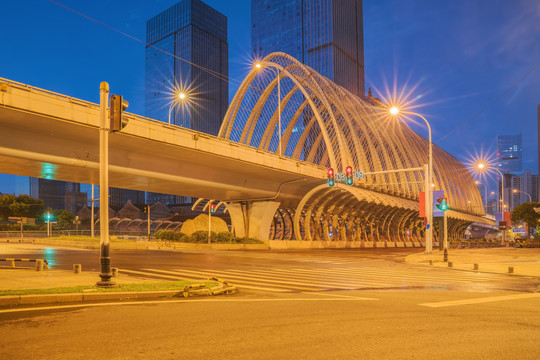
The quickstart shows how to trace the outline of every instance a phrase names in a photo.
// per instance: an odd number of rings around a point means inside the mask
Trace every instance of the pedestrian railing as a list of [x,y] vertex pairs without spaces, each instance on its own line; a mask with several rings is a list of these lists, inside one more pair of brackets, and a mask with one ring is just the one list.
[[45,259],[32,259],[12,258],[0,258],[0,262],[6,262],[10,263],[12,268],[15,268],[15,262],[32,262],[36,263],[36,270],[39,271],[43,270],[44,264],[46,269],[49,269],[49,264],[47,260]]

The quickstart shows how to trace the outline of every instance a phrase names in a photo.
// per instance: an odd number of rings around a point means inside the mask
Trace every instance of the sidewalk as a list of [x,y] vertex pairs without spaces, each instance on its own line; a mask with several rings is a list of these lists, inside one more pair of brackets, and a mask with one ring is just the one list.
[[[96,288],[70,292],[60,291],[59,288],[72,288],[80,286],[94,287],[100,279],[98,272],[82,272],[78,274],[71,271],[61,270],[50,270],[38,271],[28,268],[7,269],[0,267],[0,291],[11,290],[49,289],[46,294],[10,295],[0,296],[0,308],[7,306],[62,303],[70,303],[100,301],[117,301],[124,300],[170,298],[181,294],[183,289],[152,291],[97,292]],[[142,279],[119,274],[111,280],[119,285],[126,284],[155,283],[160,280]]]
[[[443,252],[435,248],[432,254],[428,254],[420,253],[407,256],[405,261],[408,263],[414,263],[429,266],[448,268],[450,264],[454,269],[471,271],[492,273],[509,274],[509,267],[513,267],[513,273],[509,275],[533,276],[540,277],[540,248],[491,248],[485,249],[480,248],[476,249],[448,249],[448,262],[443,262]],[[475,263],[477,269],[475,271]]]

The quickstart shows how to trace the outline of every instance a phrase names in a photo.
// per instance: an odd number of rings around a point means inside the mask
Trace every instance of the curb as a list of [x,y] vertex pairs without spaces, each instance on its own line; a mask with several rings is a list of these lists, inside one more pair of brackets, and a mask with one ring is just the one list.
[[108,300],[129,300],[136,299],[159,298],[171,298],[175,296],[183,297],[183,290],[165,290],[163,291],[151,291],[129,292],[120,292],[88,293],[45,294],[29,295],[20,295],[0,296],[0,306],[28,305],[37,304],[66,303],[81,302],[90,302]]

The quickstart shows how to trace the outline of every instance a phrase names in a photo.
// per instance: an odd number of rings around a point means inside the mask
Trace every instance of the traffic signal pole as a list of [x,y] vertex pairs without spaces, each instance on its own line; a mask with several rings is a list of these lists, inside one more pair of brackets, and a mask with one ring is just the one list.
[[209,218],[208,227],[208,244],[212,243],[211,242],[211,206],[212,202],[209,202],[208,205],[208,214]]
[[151,224],[150,205],[147,205],[147,231],[148,241],[150,241],[151,233]]
[[95,284],[100,287],[113,287],[117,285],[111,281],[112,276],[111,267],[110,251],[109,232],[109,196],[108,192],[109,188],[108,181],[108,143],[109,127],[107,114],[109,89],[109,84],[103,81],[100,85],[100,140],[99,144],[100,148],[100,166],[99,171],[100,181],[99,185],[100,197],[100,257],[101,271],[99,275],[101,279]]
[[446,211],[444,211],[443,220],[443,249],[444,253],[443,257],[443,261],[446,262],[448,261],[448,230],[447,221],[448,217]]

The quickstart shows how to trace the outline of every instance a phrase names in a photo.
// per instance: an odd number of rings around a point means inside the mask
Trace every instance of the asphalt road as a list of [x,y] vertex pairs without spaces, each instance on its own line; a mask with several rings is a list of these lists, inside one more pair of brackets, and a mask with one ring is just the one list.
[[314,293],[266,294],[247,291],[233,296],[182,299],[169,302],[129,303],[54,309],[38,309],[22,312],[0,313],[0,359],[35,359],[299,359],[537,359],[540,353],[540,294],[501,292],[487,293],[436,291],[405,291],[362,291]]
[[[381,249],[286,250],[280,251],[174,251],[148,250],[111,250],[112,267],[118,267],[123,274],[135,277],[162,280],[203,280],[213,276],[229,281],[243,290],[262,290],[268,292],[294,292],[344,290],[370,290],[374,289],[387,290],[415,290],[422,289],[484,292],[499,290],[524,291],[536,291],[540,285],[540,279],[502,275],[470,272],[439,268],[431,268],[421,265],[414,265],[404,262],[405,257],[422,249]],[[20,247],[16,244],[13,250],[22,249],[20,254],[10,254],[10,257],[45,257],[54,269],[72,269],[73,264],[82,264],[83,271],[99,271],[99,250],[74,249],[27,245]]]
[[[536,278],[477,273],[403,263],[404,256],[419,249],[352,249],[346,250],[294,251],[112,251],[113,265],[132,276],[166,279],[191,277],[200,278],[213,274],[233,282],[241,290],[235,295],[140,302],[53,305],[0,309],[0,359],[103,359],[429,359],[537,359],[540,355],[540,281]],[[56,268],[71,269],[72,263],[82,263],[83,270],[98,270],[99,252],[92,250],[28,247],[18,255],[45,256]]]

